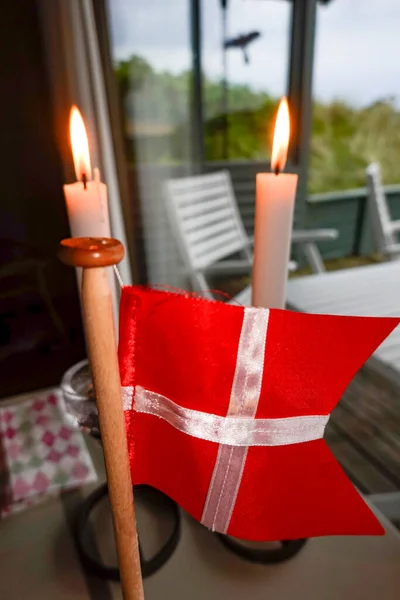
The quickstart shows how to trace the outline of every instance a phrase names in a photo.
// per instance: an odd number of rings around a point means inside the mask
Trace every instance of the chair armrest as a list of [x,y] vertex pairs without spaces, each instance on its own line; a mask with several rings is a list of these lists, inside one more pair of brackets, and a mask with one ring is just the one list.
[[329,241],[337,239],[339,236],[338,230],[334,229],[317,229],[313,230],[294,230],[292,234],[292,243],[307,243]]
[[390,225],[391,232],[400,232],[400,220],[396,220],[391,222]]
[[[201,272],[207,275],[215,276],[220,275],[244,275],[251,273],[252,267],[252,262],[245,260],[237,260],[233,259],[231,260],[221,261],[207,267],[201,270]],[[296,262],[290,259],[288,267],[289,273],[297,270],[298,266]]]
[[[334,229],[313,229],[309,230],[293,230],[292,235],[292,243],[307,243],[329,241],[337,239],[339,236],[338,230]],[[254,245],[254,235],[249,237],[249,244]],[[399,222],[399,231],[400,229],[400,220]]]
[[202,272],[208,275],[243,275],[250,273],[252,268],[252,264],[250,260],[244,259],[230,259],[226,260],[223,260],[208,266],[202,269]]
[[400,242],[399,244],[395,244],[389,245],[385,248],[385,254],[392,255],[396,255],[396,254],[400,255]]

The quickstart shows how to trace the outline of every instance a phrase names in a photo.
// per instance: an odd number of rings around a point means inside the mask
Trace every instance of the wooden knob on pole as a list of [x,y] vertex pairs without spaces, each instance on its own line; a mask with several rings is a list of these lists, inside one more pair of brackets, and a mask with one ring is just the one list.
[[85,331],[95,390],[108,484],[122,588],[124,600],[144,600],[143,591],[129,461],[119,371],[113,315],[111,291],[104,267],[112,266],[121,261],[124,255],[123,245],[117,240],[106,238],[91,238],[72,238],[61,241],[59,249],[59,258],[69,266],[83,267],[82,282],[82,303]]
[[62,262],[70,266],[89,268],[112,266],[118,264],[123,258],[125,254],[124,248],[121,242],[112,238],[99,238],[87,237],[85,238],[69,238],[61,241],[58,255]]

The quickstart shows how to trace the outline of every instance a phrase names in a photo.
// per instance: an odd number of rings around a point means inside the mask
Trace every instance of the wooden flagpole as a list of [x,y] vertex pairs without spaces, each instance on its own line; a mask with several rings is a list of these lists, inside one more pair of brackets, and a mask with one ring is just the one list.
[[67,265],[83,268],[82,281],[82,300],[84,323],[89,356],[93,376],[106,469],[110,502],[112,511],[114,531],[124,600],[140,600],[144,598],[139,555],[135,515],[123,410],[113,316],[111,292],[104,267],[117,265],[124,256],[124,248],[120,241],[107,238],[72,238],[61,241],[58,257]]

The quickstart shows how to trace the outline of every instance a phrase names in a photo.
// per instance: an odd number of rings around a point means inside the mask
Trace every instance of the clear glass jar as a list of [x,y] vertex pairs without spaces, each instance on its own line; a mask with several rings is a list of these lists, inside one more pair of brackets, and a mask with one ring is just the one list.
[[96,437],[100,436],[98,415],[91,373],[88,360],[85,359],[74,365],[64,373],[61,383],[61,387],[65,410],[65,417],[69,425],[75,427],[79,428]]

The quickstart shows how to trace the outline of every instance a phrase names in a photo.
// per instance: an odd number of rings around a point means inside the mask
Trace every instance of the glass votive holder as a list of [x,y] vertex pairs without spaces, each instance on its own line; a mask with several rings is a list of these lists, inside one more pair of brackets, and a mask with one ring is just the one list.
[[64,373],[61,383],[61,388],[65,411],[65,417],[69,425],[81,429],[95,437],[100,437],[100,433],[98,415],[91,373],[88,360],[85,359],[74,365]]

